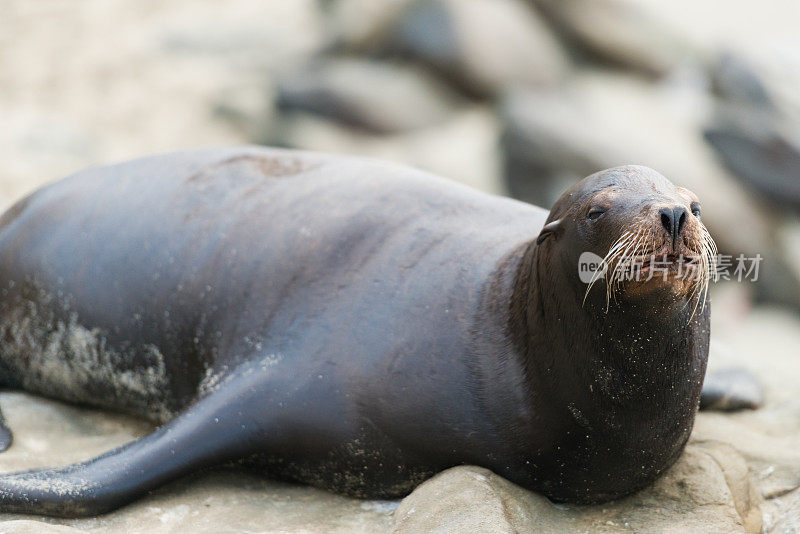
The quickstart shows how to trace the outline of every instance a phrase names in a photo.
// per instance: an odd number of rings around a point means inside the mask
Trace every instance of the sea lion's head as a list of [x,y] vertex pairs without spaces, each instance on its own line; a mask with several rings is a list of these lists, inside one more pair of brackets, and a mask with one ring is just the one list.
[[606,308],[609,302],[652,297],[667,298],[673,301],[691,300],[704,302],[716,252],[713,240],[701,221],[702,207],[699,198],[686,188],[676,186],[656,171],[643,166],[623,166],[602,171],[585,178],[563,194],[554,206],[547,221],[538,238],[539,246],[548,248],[552,268],[564,271],[586,298],[594,287],[605,287]]

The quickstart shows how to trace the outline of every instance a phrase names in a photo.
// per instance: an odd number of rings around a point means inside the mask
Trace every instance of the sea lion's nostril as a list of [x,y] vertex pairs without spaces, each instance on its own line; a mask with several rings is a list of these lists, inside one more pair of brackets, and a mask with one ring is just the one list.
[[683,207],[677,207],[673,209],[674,214],[673,219],[677,221],[677,227],[675,231],[675,238],[680,236],[684,227],[687,217],[687,210]]
[[687,209],[681,206],[673,208],[661,208],[659,212],[662,225],[669,235],[675,240],[681,235],[687,218]]
[[673,234],[674,220],[673,221],[674,214],[673,210],[668,208],[661,208],[659,211],[661,219],[662,225],[667,232],[670,236]]

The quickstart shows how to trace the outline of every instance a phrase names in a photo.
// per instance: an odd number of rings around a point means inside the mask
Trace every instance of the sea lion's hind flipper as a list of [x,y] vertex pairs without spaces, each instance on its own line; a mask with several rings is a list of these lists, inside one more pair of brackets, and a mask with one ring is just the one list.
[[60,468],[45,469],[0,475],[0,512],[45,515],[60,517],[85,517],[106,513],[130,502],[165,483],[203,467],[243,458],[258,452],[262,443],[259,432],[263,428],[256,419],[248,416],[248,406],[252,406],[258,391],[244,380],[239,381],[199,401],[164,426],[147,436],[89,461]]

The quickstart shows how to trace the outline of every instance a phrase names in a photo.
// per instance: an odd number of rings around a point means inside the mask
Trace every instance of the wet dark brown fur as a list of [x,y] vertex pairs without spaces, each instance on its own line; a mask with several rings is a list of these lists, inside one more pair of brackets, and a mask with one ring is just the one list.
[[[166,424],[149,436],[81,465],[0,476],[0,511],[68,516],[91,515],[113,509],[172,479],[205,466],[242,459],[270,474],[355,496],[389,498],[405,495],[424,479],[447,467],[467,463],[485,466],[519,484],[560,501],[598,502],[626,495],[650,483],[676,460],[692,429],[708,351],[708,305],[692,314],[696,300],[708,297],[677,278],[622,284],[607,306],[603,284],[588,292],[578,277],[578,257],[586,250],[603,257],[622,232],[633,227],[650,231],[653,244],[691,253],[701,232],[694,197],[643,166],[616,168],[588,177],[565,194],[550,213],[524,203],[486,195],[421,172],[370,161],[268,149],[244,148],[178,153],[85,171],[37,191],[0,218],[0,340],[0,375],[6,385],[75,402],[130,412]],[[683,215],[682,232],[668,229],[660,211]]]

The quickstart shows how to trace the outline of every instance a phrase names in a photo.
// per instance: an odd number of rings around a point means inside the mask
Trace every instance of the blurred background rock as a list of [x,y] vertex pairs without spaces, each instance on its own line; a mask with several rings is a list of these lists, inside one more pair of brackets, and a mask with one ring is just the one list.
[[[254,143],[369,156],[420,167],[489,192],[507,194],[547,208],[573,182],[600,169],[623,164],[647,164],[697,193],[703,201],[703,218],[724,254],[762,256],[758,283],[719,283],[714,289],[714,331],[736,351],[749,344],[738,332],[751,332],[766,356],[778,349],[786,365],[800,366],[795,334],[800,298],[800,7],[795,0],[736,1],[726,0],[303,0],[244,1],[64,0],[0,0],[0,204],[5,206],[41,184],[88,166],[189,147]],[[792,408],[792,427],[800,437],[798,402],[768,389],[765,407]],[[764,375],[772,360],[739,355],[719,361],[735,361]],[[783,475],[800,482],[800,466]]]

